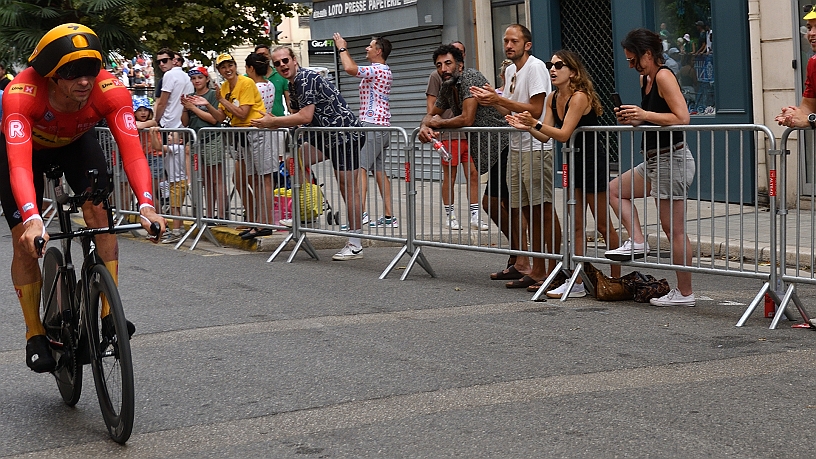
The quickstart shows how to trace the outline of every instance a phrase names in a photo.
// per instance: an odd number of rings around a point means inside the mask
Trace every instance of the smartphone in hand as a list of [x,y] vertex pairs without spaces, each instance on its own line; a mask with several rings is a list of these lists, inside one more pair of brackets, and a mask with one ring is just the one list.
[[617,92],[613,92],[612,94],[611,92],[611,97],[613,105],[615,108],[619,108],[622,104],[622,102],[620,96]]

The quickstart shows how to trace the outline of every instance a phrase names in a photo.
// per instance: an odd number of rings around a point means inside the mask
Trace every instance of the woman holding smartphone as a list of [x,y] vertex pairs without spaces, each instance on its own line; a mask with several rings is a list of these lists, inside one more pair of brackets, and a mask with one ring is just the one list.
[[[540,123],[527,112],[506,116],[507,121],[518,129],[530,131],[532,135],[543,142],[553,138],[562,143],[567,142],[577,127],[598,125],[598,118],[602,113],[602,107],[594,86],[581,59],[576,53],[566,50],[555,51],[550,61],[545,63],[555,89],[546,99],[544,123]],[[597,147],[595,136],[590,133],[579,138],[576,145],[580,150],[575,155],[575,164],[570,166],[574,172],[576,208],[575,227],[576,255],[584,255],[585,227],[584,218],[587,203],[595,218],[598,230],[604,237],[608,245],[616,247],[619,243],[618,236],[611,224],[606,203],[607,173],[607,158],[602,149]],[[568,297],[582,297],[587,294],[579,276]],[[560,298],[566,290],[566,283],[546,293],[549,298]],[[620,277],[620,265],[612,265],[612,276]]]
[[[634,168],[622,174],[611,182],[609,188],[610,204],[631,237],[621,247],[606,252],[605,257],[618,261],[626,261],[645,256],[650,250],[644,236],[638,214],[631,200],[651,195],[656,199],[661,227],[671,242],[672,262],[676,265],[691,266],[692,248],[685,230],[685,199],[696,172],[695,162],[681,131],[645,132],[643,149],[644,161]],[[646,125],[668,126],[689,124],[690,119],[686,102],[676,78],[670,69],[663,64],[661,37],[650,30],[639,28],[629,32],[621,43],[629,66],[640,74],[642,105],[623,105],[615,110],[619,123],[633,126]],[[695,298],[692,290],[691,273],[676,270],[677,286],[664,296],[652,299],[651,304],[657,306],[695,306]]]

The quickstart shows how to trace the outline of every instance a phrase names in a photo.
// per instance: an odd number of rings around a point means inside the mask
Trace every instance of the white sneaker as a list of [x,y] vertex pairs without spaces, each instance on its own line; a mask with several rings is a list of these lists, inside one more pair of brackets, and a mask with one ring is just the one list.
[[605,257],[615,261],[628,261],[633,258],[635,259],[642,258],[650,252],[650,248],[648,242],[640,243],[633,242],[631,239],[627,239],[618,249],[609,250],[605,252]]
[[337,253],[333,255],[332,260],[337,261],[345,261],[355,259],[363,258],[362,247],[358,247],[354,246],[349,242],[346,246]]
[[370,222],[370,218],[368,213],[367,212],[363,212],[361,221],[363,225],[364,225]]
[[458,221],[454,215],[450,215],[445,218],[445,227],[454,230],[459,230],[461,229]]
[[293,219],[289,218],[285,218],[287,219],[280,219],[279,222],[283,226],[291,228],[293,225]]
[[[567,297],[570,298],[578,298],[586,296],[586,291],[583,282],[579,284],[574,284],[572,289]],[[547,297],[552,298],[561,298],[566,290],[567,286],[566,282],[555,289],[546,292]]]
[[652,298],[649,303],[654,306],[661,307],[681,306],[688,307],[694,307],[696,304],[695,297],[693,293],[687,296],[682,295],[675,287],[667,294],[659,298]]
[[478,215],[474,215],[473,217],[472,215],[470,222],[471,228],[481,231],[485,231],[489,230],[489,226],[485,223],[481,221],[480,220]]

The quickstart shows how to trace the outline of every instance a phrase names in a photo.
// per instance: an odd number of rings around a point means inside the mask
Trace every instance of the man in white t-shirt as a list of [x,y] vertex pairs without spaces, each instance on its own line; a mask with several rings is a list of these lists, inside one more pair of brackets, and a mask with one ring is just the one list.
[[[552,140],[543,144],[526,132],[510,135],[510,151],[507,177],[510,190],[511,222],[517,225],[520,210],[532,230],[531,236],[533,251],[540,252],[545,248],[547,253],[559,253],[561,242],[560,223],[552,205],[553,197],[553,159]],[[503,41],[506,57],[513,62],[506,69],[503,96],[499,96],[491,87],[470,89],[480,104],[495,106],[503,115],[528,111],[535,118],[543,120],[545,111],[544,104],[547,95],[551,90],[551,79],[544,62],[530,54],[532,35],[528,28],[520,24],[513,24],[506,28]],[[555,260],[550,260],[549,269],[545,258],[534,258],[530,273],[518,280],[505,284],[509,288],[521,288],[530,287],[543,280],[556,265]]]
[[157,55],[160,69],[165,73],[162,78],[161,93],[155,105],[155,116],[161,127],[173,129],[182,127],[181,117],[183,109],[181,102],[181,97],[194,91],[190,78],[181,68],[183,61],[181,55],[167,48],[162,48]]
[[[366,51],[366,59],[372,64],[368,66],[358,66],[347,49],[347,41],[338,33],[334,33],[333,38],[346,73],[361,79],[359,86],[359,97],[360,101],[359,116],[362,127],[390,126],[390,107],[389,100],[392,83],[392,73],[386,62],[392,48],[390,41],[381,37],[373,37]],[[385,153],[390,143],[390,131],[365,131],[366,141],[360,152],[360,162],[359,179],[362,204],[362,224],[368,223],[372,227],[398,227],[398,221],[392,210],[392,197],[390,180],[385,172]],[[383,216],[371,222],[366,210],[368,176],[368,171],[373,171],[383,199]]]

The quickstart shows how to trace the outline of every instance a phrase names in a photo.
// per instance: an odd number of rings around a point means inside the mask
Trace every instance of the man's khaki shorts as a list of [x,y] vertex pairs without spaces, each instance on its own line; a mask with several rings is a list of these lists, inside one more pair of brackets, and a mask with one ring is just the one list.
[[507,178],[510,194],[510,206],[514,208],[539,205],[553,201],[553,150],[537,150],[522,152],[511,150],[509,156]]

